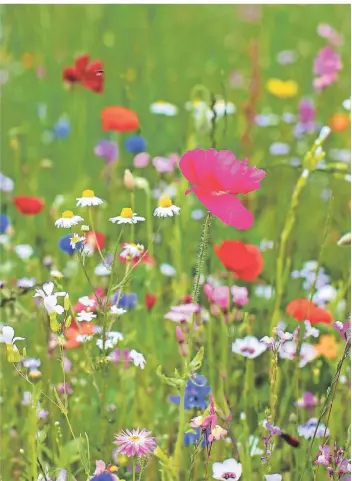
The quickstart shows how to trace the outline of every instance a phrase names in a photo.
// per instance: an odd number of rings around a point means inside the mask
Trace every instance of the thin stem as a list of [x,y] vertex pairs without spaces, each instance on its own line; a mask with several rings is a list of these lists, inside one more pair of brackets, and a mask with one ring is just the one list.
[[89,217],[89,221],[94,235],[96,247],[97,247],[99,254],[102,260],[103,264],[106,268],[110,268],[107,265],[101,250],[98,242],[94,225],[92,211],[92,207],[89,207],[88,209]]
[[136,461],[135,457],[133,457],[132,466],[132,480],[135,481],[136,481]]
[[186,385],[184,384],[180,390],[180,399],[179,422],[179,426],[177,438],[176,442],[175,453],[174,457],[176,469],[180,472],[181,459],[183,438],[184,434],[185,416],[184,399],[185,393],[185,389]]

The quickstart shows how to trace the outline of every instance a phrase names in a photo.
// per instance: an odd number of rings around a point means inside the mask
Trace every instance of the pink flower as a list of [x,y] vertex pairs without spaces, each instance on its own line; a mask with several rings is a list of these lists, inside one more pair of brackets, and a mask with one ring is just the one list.
[[295,403],[296,406],[304,408],[312,408],[318,404],[318,400],[317,399],[312,393],[307,391],[308,392],[304,392],[302,398],[298,399]]
[[177,154],[172,154],[168,157],[157,157],[153,158],[153,164],[157,171],[161,173],[169,173],[173,172],[178,161],[178,157]]
[[163,317],[166,319],[176,322],[184,323],[185,322],[190,322],[194,313],[198,313],[199,312],[199,308],[198,304],[194,304],[188,303],[190,304],[183,304],[178,306],[174,306],[170,308],[172,309]]
[[317,32],[319,36],[320,36],[327,39],[332,45],[337,46],[341,45],[342,43],[342,38],[341,36],[334,28],[327,24],[319,24],[317,28]]
[[140,152],[142,153],[138,153],[134,158],[133,163],[134,167],[139,168],[143,168],[149,165],[150,156],[149,154],[145,152]]
[[191,188],[186,191],[186,194],[193,192],[201,203],[214,215],[220,219],[225,224],[241,229],[247,229],[251,227],[253,223],[254,217],[242,204],[237,195],[240,194],[245,194],[260,188],[260,182],[266,174],[263,170],[248,166],[247,159],[241,161],[236,159],[235,155],[230,151],[223,151],[195,149],[186,153],[182,157],[179,165],[182,173],[187,180],[191,183]]
[[210,301],[214,303],[222,309],[224,310],[228,309],[229,305],[229,303],[230,291],[228,286],[221,286],[213,287],[209,284],[207,283],[204,287],[204,292]]
[[217,440],[224,439],[227,433],[227,430],[223,429],[221,426],[217,425],[213,428],[212,427],[211,433],[208,438],[209,442],[212,443]]
[[342,65],[340,55],[336,52],[330,46],[326,46],[320,50],[315,58],[314,63],[314,73],[319,76],[314,79],[313,83],[315,88],[319,90],[330,85],[335,82],[338,78],[337,72],[342,69]]
[[119,434],[115,436],[114,444],[118,445],[117,451],[121,454],[124,454],[129,457],[135,456],[145,456],[149,454],[154,451],[156,447],[156,443],[155,438],[150,436],[151,432],[144,429],[140,430],[138,428],[131,431],[127,430],[125,431],[122,430]]
[[320,464],[325,466],[329,466],[331,462],[331,458],[332,458],[330,451],[330,447],[327,445],[323,445],[325,446],[319,446],[319,453],[316,460],[315,460],[314,464]]
[[238,305],[241,306],[248,304],[248,292],[247,288],[243,287],[235,286],[235,285],[231,287],[231,293],[233,297],[233,302]]

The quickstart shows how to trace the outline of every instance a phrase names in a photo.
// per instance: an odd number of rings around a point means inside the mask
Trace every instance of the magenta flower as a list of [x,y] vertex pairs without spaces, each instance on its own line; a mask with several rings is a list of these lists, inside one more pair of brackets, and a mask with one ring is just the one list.
[[308,131],[309,127],[314,126],[315,115],[316,113],[313,103],[310,100],[306,99],[302,99],[299,105],[299,123],[303,126],[304,126]]
[[331,463],[331,459],[332,457],[330,451],[330,447],[327,445],[323,445],[325,446],[319,446],[319,452],[317,458],[314,463],[314,464],[318,464],[322,465],[327,466]]
[[339,321],[337,321],[333,323],[333,327],[339,332],[342,337],[346,340],[351,336],[351,331],[350,333],[351,328],[351,324],[350,320],[347,320],[347,321],[343,323]]
[[253,215],[243,206],[237,195],[242,194],[246,194],[252,191],[260,188],[260,182],[266,174],[263,170],[248,166],[247,159],[241,161],[236,159],[235,155],[230,151],[223,150],[223,151],[195,149],[186,153],[182,157],[179,165],[182,173],[187,180],[191,183],[191,188],[186,191],[186,194],[193,192],[201,203],[215,216],[221,220],[225,224],[241,229],[248,229],[252,226],[254,219]]
[[126,429],[126,431],[121,431],[115,438],[114,444],[118,446],[117,450],[120,454],[124,454],[129,457],[134,456],[145,456],[149,454],[154,451],[156,447],[156,443],[155,438],[150,436],[151,432],[144,429],[140,431],[138,427],[137,429],[130,431]]
[[115,142],[103,139],[96,145],[94,151],[95,155],[99,157],[103,157],[107,165],[108,164],[109,164],[116,161],[118,156],[118,147],[116,143]]
[[315,407],[318,403],[318,399],[310,392],[304,392],[302,398],[298,399],[295,403],[295,406],[303,408],[311,408]]
[[69,383],[65,382],[58,385],[57,390],[60,394],[65,394],[63,393],[70,394],[73,392],[71,387]]
[[338,78],[337,72],[342,69],[342,64],[341,59],[339,54],[333,50],[331,46],[326,46],[320,50],[315,58],[314,63],[314,72],[318,77],[314,79],[313,83],[315,88],[319,90],[328,86],[335,82]]

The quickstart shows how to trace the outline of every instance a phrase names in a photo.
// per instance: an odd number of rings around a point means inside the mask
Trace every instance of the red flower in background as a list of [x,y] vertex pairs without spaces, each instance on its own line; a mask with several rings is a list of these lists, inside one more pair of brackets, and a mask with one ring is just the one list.
[[302,321],[309,320],[311,324],[316,324],[321,323],[330,324],[332,321],[332,317],[330,313],[324,309],[318,307],[312,302],[307,299],[302,298],[291,301],[286,308],[286,312],[292,316],[295,320]]
[[86,88],[93,91],[98,93],[102,93],[104,85],[103,66],[103,62],[99,60],[94,61],[89,64],[90,56],[86,54],[78,57],[75,61],[75,65],[72,67],[65,67],[62,74],[63,80],[71,84],[76,83],[80,83]]
[[129,109],[124,107],[116,106],[111,106],[103,109],[101,113],[102,129],[104,131],[114,131],[121,132],[134,131],[139,128],[139,121],[136,113]]
[[[89,311],[95,312],[98,308],[100,303],[100,306],[104,306],[104,305],[106,301],[106,293],[104,289],[102,288],[96,288],[94,293],[89,296],[90,300],[94,301],[94,305],[89,307]],[[87,310],[87,306],[78,301],[74,305],[72,308],[73,312],[78,312],[82,311]],[[97,300],[97,298],[99,300],[99,304]]]
[[73,321],[70,327],[65,329],[64,334],[66,341],[64,345],[65,349],[73,349],[79,347],[81,343],[78,336],[87,335],[92,335],[96,332],[95,329],[96,326],[90,322],[82,322],[78,323],[75,321]]
[[215,253],[225,268],[235,273],[237,277],[246,281],[252,281],[263,271],[263,258],[260,250],[254,245],[246,244],[237,240],[225,240],[219,245],[215,245],[214,248]]
[[96,231],[88,231],[86,235],[86,244],[88,244],[93,248],[94,252],[98,250],[98,245],[100,250],[104,248],[105,242],[105,236],[103,233]]
[[145,296],[145,305],[147,309],[148,310],[152,310],[152,309],[157,301],[157,296],[154,295],[150,293],[146,293]]
[[31,196],[17,196],[13,198],[13,202],[17,210],[21,213],[25,215],[36,215],[40,213],[43,209],[46,203],[40,198]]

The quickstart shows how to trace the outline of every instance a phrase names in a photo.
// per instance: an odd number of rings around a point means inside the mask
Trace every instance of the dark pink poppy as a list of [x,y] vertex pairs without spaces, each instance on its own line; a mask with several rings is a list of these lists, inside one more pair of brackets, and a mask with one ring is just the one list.
[[248,166],[248,160],[239,161],[232,152],[224,150],[218,151],[211,149],[208,150],[196,149],[186,153],[182,157],[179,165],[182,173],[187,180],[192,184],[191,188],[186,191],[186,194],[193,192],[201,203],[215,216],[224,223],[242,230],[250,228],[252,226],[254,219],[253,215],[243,206],[237,194],[246,194],[252,191],[260,188],[260,182],[266,174],[264,170]]

